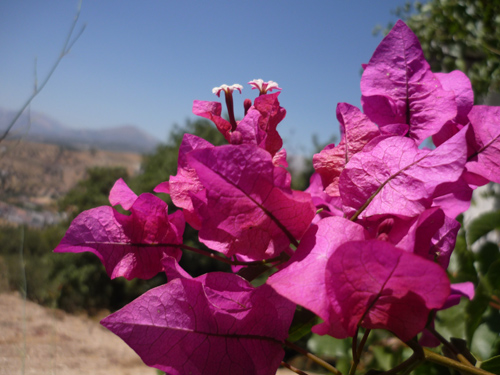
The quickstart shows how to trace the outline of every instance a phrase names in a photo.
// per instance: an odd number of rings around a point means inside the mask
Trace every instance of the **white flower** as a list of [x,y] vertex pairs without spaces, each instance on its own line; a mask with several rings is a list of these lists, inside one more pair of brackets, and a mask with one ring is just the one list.
[[241,94],[241,91],[243,88],[244,87],[238,84],[234,84],[230,86],[225,84],[224,84],[219,87],[216,87],[212,89],[212,92],[218,96],[219,98],[220,96],[220,92],[223,91],[227,94],[233,94],[231,93],[235,90],[238,90]]
[[252,89],[257,89],[259,90],[261,95],[273,90],[282,90],[278,85],[276,82],[272,81],[265,82],[261,79],[256,79],[249,82],[247,83],[253,86]]

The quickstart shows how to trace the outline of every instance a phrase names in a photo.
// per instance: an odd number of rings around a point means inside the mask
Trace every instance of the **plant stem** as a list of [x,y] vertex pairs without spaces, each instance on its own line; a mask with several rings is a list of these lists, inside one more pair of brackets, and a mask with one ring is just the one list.
[[337,369],[322,359],[307,351],[298,346],[293,343],[286,340],[284,341],[285,345],[298,352],[310,359],[319,365],[323,367],[336,375],[342,375],[342,373]]
[[458,360],[460,362],[467,366],[474,367],[456,348],[455,346],[443,337],[440,333],[436,331],[434,327],[430,326],[426,328],[426,329],[437,338],[445,346],[449,349]]
[[[80,1],[71,27],[59,56],[47,75],[40,85],[38,85],[38,80],[36,76],[35,80],[35,84],[34,91],[30,97],[26,101],[21,108],[16,114],[9,124],[6,129],[0,137],[0,142],[6,138],[8,134],[19,118],[35,97],[40,93],[55,71],[63,57],[68,54],[71,48],[81,35],[85,28],[85,24],[80,31],[73,39],[73,41],[70,41],[75,29],[76,25],[78,21],[81,9],[81,1]],[[36,66],[35,69],[36,72]]]
[[[411,370],[415,368],[422,360],[421,356],[418,353],[414,352],[409,358],[393,368],[392,369],[382,373],[384,375],[393,375],[397,374],[401,371],[406,370]],[[408,371],[405,372],[408,373]]]
[[[257,261],[246,262],[242,261],[232,260],[226,257],[218,255],[213,252],[200,249],[192,247],[187,245],[182,244],[180,245],[168,245],[171,246],[178,247],[185,250],[191,251],[204,256],[214,259],[230,265],[241,265],[246,266],[263,265],[281,261],[286,261],[289,257],[286,253],[282,253],[278,256],[273,258]],[[161,243],[157,245],[162,245]]]
[[23,301],[22,310],[22,327],[23,343],[23,347],[21,357],[21,374],[24,375],[25,373],[25,367],[27,352],[27,321],[26,312],[27,290],[26,265],[24,258],[25,234],[25,226],[23,225],[20,227],[21,231],[21,238],[19,250],[20,272],[21,270],[22,279],[21,292]]
[[352,356],[353,362],[350,369],[349,374],[352,374],[353,366],[355,371],[358,361],[357,341],[358,334],[359,330],[359,326],[358,326],[354,335],[353,335],[351,347]]
[[423,348],[425,357],[425,360],[444,366],[455,369],[463,373],[473,375],[494,375],[494,374],[476,367],[464,365],[464,364],[438,354],[426,348]]
[[353,336],[352,347],[352,352],[353,362],[350,369],[349,374],[349,375],[353,375],[355,372],[360,361],[360,358],[364,347],[371,331],[371,329],[366,329],[359,345],[359,347],[357,343],[357,338],[359,330],[359,326],[358,325],[355,335]]
[[307,373],[283,361],[281,363],[282,366],[287,368],[293,372],[294,372],[300,375],[308,375]]
[[358,358],[358,362],[361,355],[361,353],[365,345],[369,335],[371,331],[371,329],[366,329],[360,344],[357,351],[356,356]]

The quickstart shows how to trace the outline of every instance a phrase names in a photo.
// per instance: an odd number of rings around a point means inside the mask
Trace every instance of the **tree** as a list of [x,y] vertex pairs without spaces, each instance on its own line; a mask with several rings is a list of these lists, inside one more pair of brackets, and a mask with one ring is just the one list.
[[67,211],[71,211],[71,215],[75,216],[81,212],[99,205],[104,205],[108,204],[108,199],[109,193],[115,181],[120,178],[128,179],[128,173],[126,169],[122,167],[93,167],[86,170],[87,177],[77,183],[77,185],[73,188],[60,200],[59,205],[60,210]]
[[160,183],[169,179],[170,175],[175,175],[177,171],[177,161],[180,145],[184,134],[188,133],[196,135],[216,145],[227,143],[221,134],[208,120],[200,119],[195,121],[187,120],[183,127],[176,125],[169,136],[167,143],[159,145],[153,153],[144,157],[142,163],[142,173],[129,183],[132,189],[138,193],[147,192],[152,192],[155,187]]

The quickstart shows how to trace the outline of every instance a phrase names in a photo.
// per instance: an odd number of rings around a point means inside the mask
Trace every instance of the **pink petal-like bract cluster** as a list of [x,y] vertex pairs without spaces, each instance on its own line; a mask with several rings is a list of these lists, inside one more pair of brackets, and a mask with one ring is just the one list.
[[[274,375],[284,354],[282,343],[286,339],[295,308],[294,304],[279,295],[267,285],[256,288],[237,275],[222,273],[211,273],[193,279],[179,274],[174,277],[169,277],[170,281],[166,284],[150,290],[128,305],[104,319],[102,324],[120,337],[139,354],[146,364],[173,375],[237,374],[248,375]],[[172,276],[177,272],[168,268],[176,267],[175,260],[166,258],[165,263],[168,275]]]
[[390,125],[402,123],[409,126],[409,136],[419,144],[428,137],[440,131],[444,124],[457,116],[457,107],[453,91],[444,90],[439,80],[431,71],[429,65],[425,59],[418,39],[402,21],[398,21],[391,31],[378,46],[370,61],[365,67],[361,80],[362,103],[365,114],[382,128]]
[[380,328],[389,329],[406,342],[425,328],[430,310],[442,307],[450,293],[450,284],[446,273],[439,265],[411,253],[399,249],[384,241],[373,240],[369,241],[351,241],[338,247],[328,261],[326,268],[325,282],[330,305],[340,318],[340,323],[350,337],[356,333],[358,325],[369,329]]
[[66,234],[54,251],[59,252],[72,252],[76,253],[88,251],[97,255],[105,267],[108,274],[111,278],[122,276],[129,280],[133,278],[149,279],[162,271],[161,260],[166,254],[180,260],[181,254],[179,247],[182,242],[185,222],[181,212],[177,212],[172,215],[168,215],[168,207],[165,202],[149,193],[142,194],[138,197],[127,187],[123,181],[119,179],[111,192],[110,199],[113,204],[120,204],[124,208],[128,208],[131,214],[129,216],[122,214],[110,207],[104,206],[85,211],[76,217],[71,224]]
[[293,192],[288,185],[275,177],[280,177],[282,168],[274,166],[271,155],[263,149],[253,145],[242,144],[222,146],[217,148],[196,150],[189,153],[188,158],[190,164],[196,172],[199,179],[206,190],[206,202],[198,202],[198,212],[202,222],[199,234],[200,240],[209,247],[230,257],[239,254],[254,260],[271,258],[286,250],[294,239],[300,239],[308,227],[314,215],[314,208],[309,194],[301,192]]
[[[217,147],[194,135],[186,134],[180,144],[177,174],[155,187],[155,192],[169,194],[178,210],[169,216],[167,204],[150,193],[137,195],[120,179],[109,194],[112,206],[119,205],[130,214],[122,214],[110,207],[100,207],[81,213],[71,225],[55,252],[93,252],[101,259],[110,277],[149,278],[164,270],[169,282],[148,292],[101,322],[123,339],[141,356],[145,363],[169,374],[217,374],[274,375],[284,355],[282,344],[286,341],[296,303],[323,319],[311,329],[314,333],[341,338],[357,335],[359,328],[388,330],[405,342],[420,334],[420,344],[434,345],[431,311],[452,307],[462,296],[473,298],[473,284],[451,285],[446,272],[461,224],[454,218],[469,208],[473,189],[492,181],[500,183],[500,107],[475,106],[471,84],[463,72],[432,73],[415,34],[400,20],[377,48],[364,70],[361,80],[362,110],[345,102],[338,105],[336,113],[341,129],[340,143],[328,145],[312,159],[315,171],[305,192],[292,190],[286,152],[277,128],[287,113],[278,100],[280,87],[273,81],[253,80],[248,83],[259,91],[257,99],[244,99],[245,116],[238,122],[234,116],[232,94],[241,85],[223,85],[213,90],[219,96],[223,90],[230,120],[223,119],[220,102],[194,101],[193,113],[211,120],[230,144]],[[177,264],[182,251],[192,250],[230,263],[235,274],[210,272],[194,279]],[[183,245],[184,220],[198,231],[199,240],[212,252]],[[275,270],[258,289],[248,282],[260,276],[260,285]],[[432,138],[435,147],[423,142]]]

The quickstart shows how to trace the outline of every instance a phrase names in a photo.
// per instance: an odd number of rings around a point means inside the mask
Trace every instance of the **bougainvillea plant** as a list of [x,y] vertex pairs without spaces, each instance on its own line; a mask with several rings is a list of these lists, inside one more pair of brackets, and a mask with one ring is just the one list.
[[[345,102],[338,104],[336,112],[341,128],[341,141],[328,146],[312,159],[316,172],[306,192],[291,190],[285,151],[276,127],[286,115],[278,100],[281,89],[274,81],[252,80],[249,84],[260,93],[253,102],[246,98],[244,119],[236,121],[233,111],[233,91],[242,89],[241,85],[224,85],[213,90],[219,96],[224,95],[230,120],[221,117],[222,107],[220,102],[194,101],[193,112],[212,121],[230,144],[218,146],[186,133],[180,147],[177,174],[155,188],[156,193],[168,193],[179,210],[169,215],[167,203],[151,193],[136,195],[121,179],[115,183],[109,198],[112,206],[120,205],[128,215],[107,206],[83,212],[73,222],[55,252],[92,252],[100,258],[110,277],[149,278],[164,271],[169,282],[151,290],[101,322],[131,346],[146,364],[171,374],[214,374],[273,375],[283,361],[283,345],[295,345],[287,340],[292,319],[298,305],[317,315],[317,324],[311,328],[314,333],[340,339],[353,337],[353,374],[370,330],[387,330],[414,350],[414,354],[391,373],[410,368],[421,361],[432,360],[467,373],[486,373],[469,363],[458,351],[452,360],[432,353],[422,347],[434,345],[437,335],[432,322],[436,311],[457,303],[460,296],[473,297],[473,284],[450,284],[446,271],[460,225],[454,218],[468,208],[473,189],[492,181],[500,183],[500,107],[474,106],[472,87],[463,72],[432,73],[414,33],[400,20],[377,48],[361,76],[362,110]],[[178,265],[183,251],[205,252],[182,244],[186,221],[199,232],[199,240],[213,251],[207,255],[233,265],[233,273],[214,272],[193,278]],[[255,287],[249,281],[265,274],[270,275],[261,286]],[[435,143],[432,149],[422,146],[429,137]],[[338,375],[340,371],[329,365],[328,369]]]

